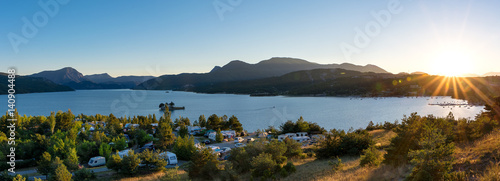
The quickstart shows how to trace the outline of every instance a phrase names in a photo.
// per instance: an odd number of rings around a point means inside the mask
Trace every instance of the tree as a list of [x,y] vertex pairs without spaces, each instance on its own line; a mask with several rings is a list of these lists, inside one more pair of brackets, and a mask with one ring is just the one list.
[[222,133],[221,132],[220,127],[218,130],[217,128],[216,137],[216,142],[220,142],[219,143],[223,141],[224,137]]
[[206,119],[204,115],[200,115],[198,120],[200,128],[201,127],[206,127]]
[[229,118],[228,122],[228,126],[227,126],[228,128],[237,132],[238,132],[238,133],[243,131],[243,129],[242,125],[236,116],[233,115]]
[[96,143],[97,142],[84,140],[84,141],[78,144],[77,147],[77,154],[81,160],[86,161],[87,161],[91,158],[98,155],[99,154],[97,145],[96,144]]
[[188,129],[185,125],[181,124],[180,127],[179,131],[178,132],[178,136],[180,137],[184,137],[188,135],[189,133],[188,134]]
[[203,149],[198,151],[193,155],[191,164],[189,166],[188,170],[188,174],[190,178],[199,178],[207,180],[212,180],[217,176],[220,169],[218,168],[219,162],[217,159],[217,157],[210,148],[205,148]]
[[292,139],[286,138],[284,141],[286,148],[286,152],[284,154],[287,158],[291,158],[300,156],[302,154],[302,150],[301,146],[303,146],[298,142],[296,142],[296,141]]
[[207,119],[206,128],[210,130],[211,129],[217,130],[217,129],[221,128],[221,124],[222,122],[221,118],[216,115],[217,114],[213,114]]
[[176,154],[177,158],[181,160],[191,160],[192,157],[194,153],[198,151],[197,147],[195,145],[193,136],[189,137],[183,137],[177,138],[174,144],[174,148],[173,146],[172,152]]
[[135,154],[133,150],[129,150],[128,155],[123,156],[121,163],[120,173],[130,175],[136,174],[137,168],[141,162],[141,161],[137,154]]
[[50,126],[51,134],[55,133],[54,132],[55,126],[56,126],[56,122],[55,113],[53,112],[51,112],[51,114],[48,120],[48,122]]
[[56,115],[55,114],[56,122],[56,128],[61,130],[65,130],[65,131],[70,129],[72,125],[72,123],[75,117],[71,111],[69,108],[67,112],[58,111]]
[[116,154],[111,155],[110,159],[108,161],[107,159],[106,167],[110,169],[114,170],[118,172],[120,171],[121,167],[122,158],[118,155],[118,151]]
[[189,118],[180,117],[176,119],[174,123],[174,127],[178,127],[182,125],[186,126],[190,126],[191,124],[190,120],[189,119]]
[[60,164],[56,167],[55,172],[56,173],[50,176],[50,180],[57,181],[71,181],[72,179],[72,175],[68,170],[64,164]]
[[174,143],[175,137],[171,125],[170,112],[166,109],[162,120],[161,118],[158,125],[157,136],[159,138],[157,146],[161,149],[167,149],[170,145]]
[[26,178],[19,174],[17,174],[13,179],[12,181],[26,181]]
[[296,125],[296,132],[309,132],[309,123],[305,121],[304,120],[302,116],[297,120]]
[[108,160],[110,155],[112,152],[111,146],[108,144],[103,143],[103,144],[100,145],[99,150],[99,155],[105,157],[106,160]]
[[113,139],[113,143],[114,143],[112,146],[114,150],[123,150],[128,147],[128,143],[126,142],[126,138],[124,137],[121,137]]
[[77,153],[75,148],[70,148],[68,152],[65,161],[64,159],[64,164],[67,165],[68,169],[72,171],[77,170],[79,167],[79,165]]
[[376,166],[380,165],[381,161],[381,157],[382,155],[380,151],[373,145],[363,151],[364,154],[361,156],[360,161],[360,166],[364,167],[365,166]]
[[50,174],[52,170],[51,167],[52,163],[51,156],[48,152],[44,152],[42,155],[42,156],[38,162],[37,172],[41,174],[46,176],[46,177]]
[[262,176],[265,178],[270,178],[275,172],[275,168],[279,165],[272,159],[272,155],[268,153],[262,153],[257,156],[258,157],[253,158],[251,163],[252,169],[252,176],[256,177],[260,177]]
[[424,175],[430,175],[430,177],[436,180],[442,180],[448,175],[452,168],[453,161],[454,143],[446,143],[446,137],[442,134],[441,134],[439,129],[429,126],[425,126],[424,131],[418,144],[421,149],[415,150],[411,150],[408,154],[411,159],[411,163],[415,166],[412,171],[410,177],[414,177]]
[[165,165],[166,167],[167,163],[164,159],[160,157],[158,152],[154,152],[149,150],[145,150],[145,151],[139,154],[139,157],[142,162],[142,164],[145,164],[147,169],[154,168],[154,170],[158,171],[161,170],[165,170]]
[[[268,144],[265,145],[265,149],[264,152],[269,154],[271,155],[273,160],[278,164],[281,164],[286,162],[287,161],[287,157],[284,156],[287,150],[285,143],[275,140],[274,140]],[[259,154],[258,152],[257,154]]]

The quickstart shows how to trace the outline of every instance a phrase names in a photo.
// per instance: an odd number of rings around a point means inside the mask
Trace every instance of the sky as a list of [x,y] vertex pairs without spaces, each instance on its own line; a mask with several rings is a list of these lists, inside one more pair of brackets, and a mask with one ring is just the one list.
[[0,0],[0,72],[5,72],[13,66],[21,76],[47,70],[54,70],[66,67],[73,67],[85,75],[101,73],[108,73],[112,76],[133,75],[151,75],[155,76],[188,72],[208,72],[215,66],[222,66],[233,60],[241,60],[252,64],[274,57],[292,57],[322,64],[342,63],[346,62],[360,65],[373,64],[393,73],[422,71],[433,74],[473,73],[481,75],[488,72],[500,72],[500,20],[499,1],[490,0],[478,1],[395,0],[379,1],[368,0],[342,1],[319,0],[311,1],[285,0],[182,0],[174,1],[152,0],[148,1],[130,0],[42,0],[36,1]]

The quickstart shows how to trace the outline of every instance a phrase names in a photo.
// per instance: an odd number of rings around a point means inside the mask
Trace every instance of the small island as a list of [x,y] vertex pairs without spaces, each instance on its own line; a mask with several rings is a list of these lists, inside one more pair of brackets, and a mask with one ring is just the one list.
[[170,111],[177,110],[184,110],[185,108],[184,106],[180,107],[175,107],[175,103],[171,102],[169,103],[160,103],[159,108],[161,110],[165,110],[168,106],[168,110]]

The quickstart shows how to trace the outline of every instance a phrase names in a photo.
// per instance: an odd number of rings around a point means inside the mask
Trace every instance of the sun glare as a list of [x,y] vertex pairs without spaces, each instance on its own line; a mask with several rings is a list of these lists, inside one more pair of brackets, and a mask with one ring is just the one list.
[[458,76],[463,76],[464,74],[471,73],[473,64],[471,59],[468,53],[462,49],[456,49],[452,50],[448,50],[441,52],[443,53],[438,54],[433,62],[434,72],[439,75],[447,76],[451,77]]

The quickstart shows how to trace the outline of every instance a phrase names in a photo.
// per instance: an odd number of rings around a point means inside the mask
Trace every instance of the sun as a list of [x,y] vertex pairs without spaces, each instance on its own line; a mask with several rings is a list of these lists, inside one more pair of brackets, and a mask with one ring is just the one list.
[[432,63],[435,74],[451,77],[459,76],[463,76],[464,74],[471,73],[473,66],[473,61],[471,58],[469,53],[464,49],[458,48],[451,49],[445,50],[440,53],[438,53]]

